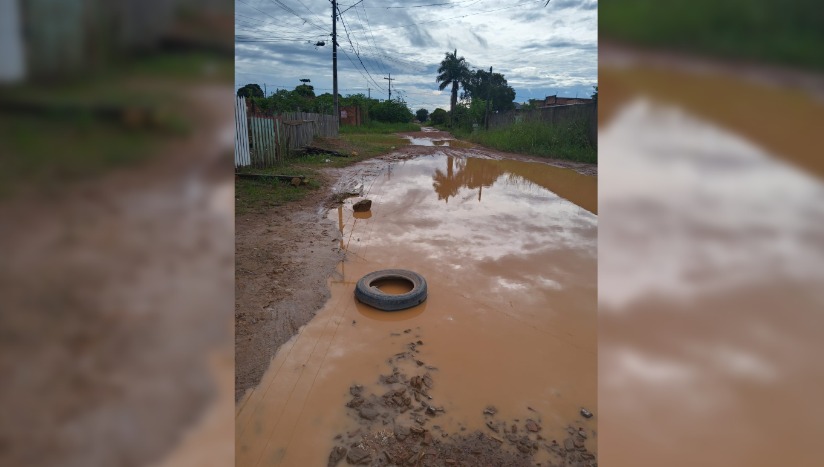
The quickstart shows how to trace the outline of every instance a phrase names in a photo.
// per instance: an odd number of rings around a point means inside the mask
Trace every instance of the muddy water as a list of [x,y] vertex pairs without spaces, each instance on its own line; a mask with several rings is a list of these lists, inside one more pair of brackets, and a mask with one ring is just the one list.
[[[699,73],[638,63],[632,67],[608,66],[602,54],[600,74],[604,109],[612,107],[610,120],[600,127],[601,169],[607,171],[600,188],[605,219],[599,231],[599,320],[601,461],[612,465],[729,466],[820,465],[820,453],[814,447],[822,435],[820,395],[824,392],[824,372],[820,363],[824,300],[820,285],[824,280],[824,185],[818,177],[797,168],[813,155],[820,160],[821,149],[813,145],[824,123],[824,105],[797,92],[709,70]],[[623,92],[619,103],[615,98],[617,89]],[[781,115],[780,121],[762,114]]]
[[[325,465],[336,435],[357,429],[359,423],[345,409],[351,384],[364,384],[364,390],[383,394],[377,375],[389,373],[388,359],[418,340],[419,358],[433,367],[432,403],[446,410],[436,421],[447,432],[485,429],[483,409],[494,404],[501,420],[536,418],[546,439],[562,439],[571,423],[595,430],[598,416],[596,394],[596,248],[597,218],[594,214],[595,179],[591,178],[591,197],[572,189],[567,199],[546,188],[554,184],[563,188],[582,175],[537,163],[457,157],[436,153],[406,160],[390,157],[354,166],[347,177],[362,185],[366,197],[374,201],[370,218],[353,217],[352,199],[328,216],[339,224],[340,238],[328,248],[345,248],[348,258],[330,280],[331,298],[317,316],[280,350],[260,384],[238,403],[236,413],[236,465]],[[381,312],[356,302],[353,296],[355,282],[370,271],[390,268],[410,269],[423,274],[428,283],[429,297],[422,305],[402,312]],[[597,415],[586,421],[578,413],[583,406]],[[587,449],[597,450],[597,436],[588,437]]]
[[414,287],[412,283],[408,281],[387,279],[389,280],[384,280],[373,282],[372,286],[376,287],[386,294],[401,295],[410,292]]

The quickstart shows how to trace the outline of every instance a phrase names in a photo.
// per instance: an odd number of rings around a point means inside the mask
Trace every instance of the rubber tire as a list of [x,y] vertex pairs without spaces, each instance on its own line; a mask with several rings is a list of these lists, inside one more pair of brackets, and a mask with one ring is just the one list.
[[[427,297],[427,284],[423,276],[412,271],[400,269],[387,269],[373,272],[366,275],[359,280],[355,288],[355,296],[358,301],[383,311],[398,311],[416,306],[424,302]],[[379,289],[370,285],[378,281],[392,279],[400,279],[408,281],[413,284],[412,290],[404,294],[397,295],[384,293]]]

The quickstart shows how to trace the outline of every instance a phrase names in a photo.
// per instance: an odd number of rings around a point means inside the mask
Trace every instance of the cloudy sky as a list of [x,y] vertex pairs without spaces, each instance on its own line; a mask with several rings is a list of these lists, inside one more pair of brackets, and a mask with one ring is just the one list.
[[[362,0],[340,0],[339,8],[343,13],[338,22],[338,84],[341,95],[361,93],[382,99],[387,98],[388,77],[391,72],[392,98],[403,96],[411,109],[449,107],[449,88],[440,92],[435,81],[436,71],[446,52],[456,49],[468,62],[471,68],[482,68],[503,74],[516,92],[516,102],[553,95],[588,97],[597,81],[597,0],[509,0]],[[330,0],[236,0],[236,87],[255,82],[270,93],[279,88],[295,89],[301,78],[309,78],[318,95],[332,90],[331,5]],[[325,46],[315,46],[317,41],[325,41]]]

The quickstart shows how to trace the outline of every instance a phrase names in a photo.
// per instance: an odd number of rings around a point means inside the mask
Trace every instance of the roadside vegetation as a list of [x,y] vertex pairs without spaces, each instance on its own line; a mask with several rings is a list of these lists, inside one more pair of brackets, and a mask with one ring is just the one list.
[[[512,126],[487,131],[483,129],[487,113],[506,112],[514,109],[515,90],[508,85],[504,75],[481,69],[471,70],[463,57],[459,57],[456,51],[446,53],[436,76],[442,90],[451,85],[450,111],[438,108],[428,115],[429,124],[441,130],[450,132],[456,137],[497,150],[597,164],[597,149],[589,137],[588,123],[584,121],[572,121],[556,125],[544,123],[516,123]],[[591,97],[597,101],[597,85]],[[532,104],[523,109],[532,111]],[[459,100],[459,89],[463,89]]]
[[801,0],[788,3],[765,0],[730,0],[723,2],[711,0],[671,0],[665,4],[656,0],[616,0],[599,4],[599,30],[601,38],[618,40],[638,45],[712,55],[722,58],[742,58],[824,71],[824,56],[821,52],[821,45],[824,41],[824,9],[818,0]]
[[400,132],[420,131],[420,125],[409,123],[391,123],[372,121],[362,126],[341,126],[338,138],[316,138],[311,145],[329,152],[306,154],[295,153],[282,164],[272,168],[239,168],[238,173],[248,173],[295,176],[306,176],[309,183],[295,187],[290,184],[289,180],[236,178],[236,214],[256,212],[302,199],[316,190],[324,186],[325,181],[319,169],[326,167],[344,167],[360,161],[387,153],[398,147],[410,144],[408,140],[394,134]]
[[56,193],[67,184],[101,175],[115,168],[131,166],[151,159],[163,144],[189,133],[193,124],[191,115],[186,115],[187,100],[179,91],[181,84],[211,82],[224,83],[232,77],[232,60],[227,56],[202,52],[192,53],[159,52],[128,59],[115,65],[77,77],[58,80],[46,86],[36,81],[0,87],[0,155],[0,199],[19,193],[24,187],[42,193]]

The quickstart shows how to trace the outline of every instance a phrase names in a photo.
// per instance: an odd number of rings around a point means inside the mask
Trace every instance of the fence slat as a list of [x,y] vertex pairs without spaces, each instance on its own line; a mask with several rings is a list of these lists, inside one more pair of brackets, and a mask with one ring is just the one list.
[[248,113],[245,98],[237,98],[235,109],[236,116],[235,161],[236,167],[252,165],[257,168],[270,167],[285,161],[289,151],[311,144],[314,137],[337,137],[339,129],[338,123],[334,116],[304,112],[285,112],[278,115],[263,116],[256,111]]
[[250,151],[248,134],[249,130],[247,118],[247,112],[245,98],[239,96],[235,102],[235,167],[241,167],[251,165]]

